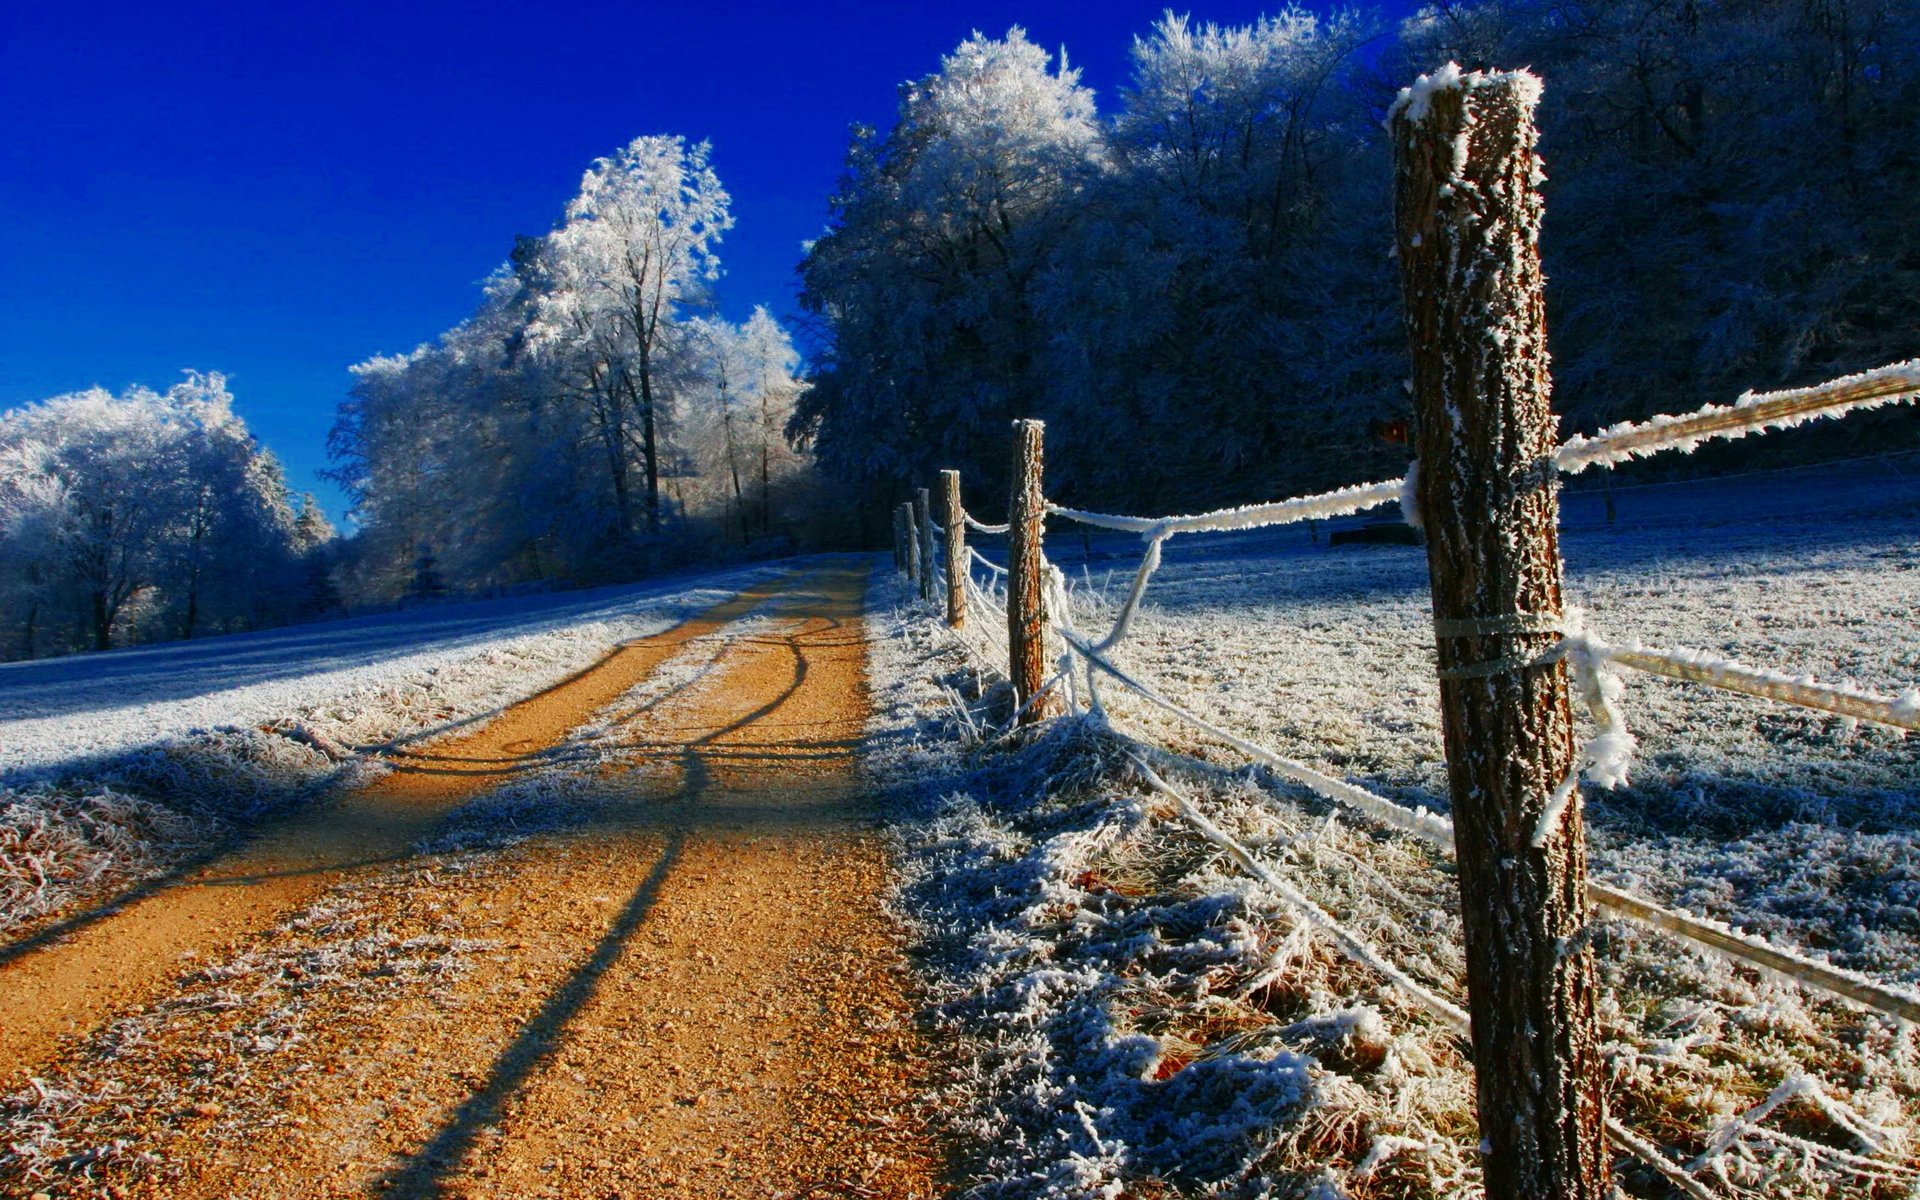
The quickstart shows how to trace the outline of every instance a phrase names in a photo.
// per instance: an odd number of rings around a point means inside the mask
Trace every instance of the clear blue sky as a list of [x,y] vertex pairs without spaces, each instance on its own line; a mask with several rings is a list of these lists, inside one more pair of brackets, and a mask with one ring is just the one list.
[[[405,351],[468,315],[481,278],[508,254],[514,235],[548,229],[591,160],[644,133],[679,133],[713,142],[716,167],[734,197],[737,224],[723,246],[722,308],[738,318],[759,302],[788,315],[801,242],[821,229],[851,122],[890,123],[898,81],[928,73],[972,28],[998,35],[1017,23],[1049,49],[1065,45],[1106,108],[1126,74],[1128,44],[1166,7],[1155,0],[740,3],[374,3],[350,0],[328,5],[11,0],[0,5],[0,409],[88,386],[169,385],[185,367],[226,372],[248,424],[286,462],[294,490],[316,490],[337,518],[344,502],[316,476],[350,364],[375,353]],[[1190,9],[1198,19],[1242,24],[1277,5],[1221,0]]]

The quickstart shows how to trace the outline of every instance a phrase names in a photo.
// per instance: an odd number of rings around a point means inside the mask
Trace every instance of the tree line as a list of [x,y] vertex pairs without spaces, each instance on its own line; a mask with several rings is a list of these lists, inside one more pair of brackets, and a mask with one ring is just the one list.
[[[1580,429],[1909,357],[1920,279],[1920,7],[1897,0],[1443,0],[1402,21],[1289,7],[1238,28],[1168,14],[1134,40],[1129,79],[1103,109],[1074,69],[1014,31],[965,39],[932,73],[903,85],[890,129],[855,128],[825,229],[797,267],[803,355],[766,308],[737,324],[719,316],[712,295],[732,206],[704,144],[646,136],[593,163],[551,230],[517,240],[465,321],[412,351],[359,362],[330,440],[335,476],[353,503],[353,536],[336,539],[313,501],[292,502],[277,462],[247,434],[218,375],[196,375],[166,392],[78,393],[0,415],[0,654],[12,657],[215,632],[457,594],[626,580],[678,564],[844,543],[850,514],[880,514],[938,468],[961,468],[971,495],[1004,491],[1010,418],[1048,420],[1050,489],[1066,501],[1156,512],[1250,501],[1401,472],[1410,417],[1383,119],[1398,87],[1451,59],[1470,69],[1529,66],[1544,77],[1545,257],[1557,411]],[[1913,441],[1912,422],[1874,413],[1795,442],[1879,449]],[[1777,452],[1735,446],[1690,461]]]
[[[865,488],[874,512],[940,467],[961,467],[985,495],[1003,490],[1009,418],[1048,420],[1050,484],[1064,500],[1147,511],[1251,501],[1398,472],[1408,458],[1405,338],[1391,248],[1390,151],[1381,123],[1398,87],[1452,59],[1470,69],[1529,66],[1545,78],[1546,264],[1558,410],[1578,429],[1729,398],[1748,388],[1804,382],[1914,354],[1909,308],[1920,295],[1920,161],[1911,116],[1920,102],[1920,8],[1893,0],[1485,0],[1436,3],[1403,22],[1290,7],[1245,27],[1218,27],[1170,14],[1134,40],[1130,79],[1103,113],[1076,71],[1013,30],[1004,38],[969,37],[929,75],[904,85],[892,128],[855,130],[828,229],[801,264],[801,301],[821,350],[793,427],[835,479]],[[1903,427],[1883,418],[1822,436],[1878,448]]]
[[255,628],[337,611],[332,583],[336,532],[310,494],[293,504],[279,461],[250,435],[220,374],[193,372],[163,393],[137,386],[116,397],[98,387],[0,414],[0,657],[17,658]]
[[581,584],[634,578],[669,565],[733,554],[773,554],[819,538],[827,518],[802,458],[783,436],[803,384],[792,339],[763,306],[738,325],[715,313],[711,285],[719,272],[718,241],[731,225],[730,199],[711,165],[708,145],[649,135],[594,163],[558,224],[547,235],[520,238],[508,262],[494,274],[473,317],[408,355],[374,357],[352,368],[356,380],[330,437],[336,478],[349,492],[360,527],[341,572],[350,594],[373,601],[531,584]]

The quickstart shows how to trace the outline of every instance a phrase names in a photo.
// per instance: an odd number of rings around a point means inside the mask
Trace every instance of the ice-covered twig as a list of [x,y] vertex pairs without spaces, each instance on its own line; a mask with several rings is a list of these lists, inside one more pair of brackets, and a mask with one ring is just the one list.
[[1197,809],[1195,805],[1152,770],[1139,756],[1128,755],[1150,786],[1173,801],[1183,817],[1213,843],[1228,852],[1242,868],[1281,897],[1307,923],[1329,935],[1349,958],[1379,973],[1460,1036],[1469,1037],[1470,1023],[1466,1011],[1419,983],[1343,926],[1328,912],[1290,884]]
[[1258,505],[1219,510],[1196,515],[1150,518],[1099,513],[1048,504],[1049,513],[1085,524],[1125,532],[1167,535],[1177,533],[1242,530],[1347,515],[1401,499],[1405,480],[1394,480],[1343,488],[1324,493]]
[[1608,1117],[1604,1123],[1608,1134],[1617,1145],[1660,1175],[1675,1187],[1694,1200],[1717,1200],[1713,1193],[1665,1156],[1659,1147],[1643,1139],[1616,1118]]
[[1772,429],[1784,429],[1821,417],[1837,417],[1852,411],[1920,398],[1920,360],[1908,360],[1815,386],[1763,394],[1747,393],[1731,405],[1708,405],[1687,414],[1619,424],[1591,436],[1575,436],[1563,444],[1554,456],[1560,470],[1571,475],[1595,465],[1611,465],[1667,450],[1689,451],[1711,438],[1735,438]]

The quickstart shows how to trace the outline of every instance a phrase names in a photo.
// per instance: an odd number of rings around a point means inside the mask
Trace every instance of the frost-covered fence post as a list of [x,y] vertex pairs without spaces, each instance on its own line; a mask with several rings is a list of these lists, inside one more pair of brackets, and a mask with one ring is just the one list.
[[1008,511],[1009,574],[1006,606],[1009,634],[1009,673],[1023,725],[1054,715],[1060,705],[1057,695],[1035,697],[1044,684],[1046,661],[1045,636],[1043,530],[1046,507],[1043,486],[1043,421],[1018,419],[1014,423]]
[[906,573],[909,581],[917,583],[919,579],[919,536],[914,524],[913,506],[910,501],[900,506],[900,518],[903,529],[903,553],[906,560]]
[[1562,564],[1557,542],[1557,477],[1538,237],[1542,207],[1533,113],[1541,85],[1529,72],[1463,74],[1452,64],[1402,92],[1388,119],[1395,150],[1395,214],[1416,404],[1417,508],[1427,539],[1444,732],[1461,890],[1486,1194],[1496,1200],[1597,1200],[1611,1194],[1592,956],[1580,934],[1588,918],[1584,832],[1577,804],[1549,818],[1550,799],[1577,765],[1565,664],[1550,657],[1562,611]]
[[965,620],[967,553],[960,478],[958,470],[941,470],[943,501],[947,622],[955,630],[963,627]]
[[931,503],[929,489],[920,487],[914,491],[913,514],[918,542],[919,596],[924,601],[932,601],[935,597],[934,567],[935,559],[934,539],[931,534]]

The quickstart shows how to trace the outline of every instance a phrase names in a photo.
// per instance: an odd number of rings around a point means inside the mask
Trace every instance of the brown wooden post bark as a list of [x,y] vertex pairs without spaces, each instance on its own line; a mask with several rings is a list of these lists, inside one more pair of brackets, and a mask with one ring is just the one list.
[[968,567],[968,553],[965,540],[964,509],[962,505],[960,475],[957,470],[944,470],[940,472],[942,484],[946,566],[945,574],[947,607],[947,621],[950,627],[957,629],[964,627],[966,611],[966,574]]
[[1008,511],[1009,575],[1007,601],[1010,663],[1008,667],[1023,725],[1054,715],[1061,707],[1058,693],[1029,702],[1044,684],[1046,667],[1044,590],[1043,529],[1045,506],[1043,486],[1043,421],[1015,420]]
[[906,573],[909,581],[918,584],[919,578],[919,536],[914,526],[912,502],[907,502],[900,506],[901,519],[904,532],[903,544],[906,561]]
[[1611,1194],[1592,954],[1578,936],[1587,921],[1585,836],[1578,805],[1571,806],[1541,850],[1531,844],[1549,797],[1576,763],[1565,664],[1537,660],[1556,643],[1550,626],[1562,613],[1562,564],[1557,541],[1557,480],[1538,233],[1542,209],[1533,110],[1540,83],[1520,73],[1468,76],[1453,86],[1419,86],[1394,109],[1396,223],[1416,405],[1417,503],[1427,539],[1444,732],[1462,898],[1486,1195],[1497,1200],[1597,1200]]
[[935,597],[935,548],[931,530],[931,503],[928,488],[920,488],[915,491],[913,506],[913,515],[918,542],[919,560],[919,596],[924,601],[932,601]]

